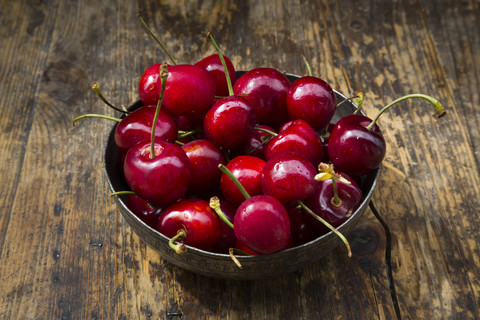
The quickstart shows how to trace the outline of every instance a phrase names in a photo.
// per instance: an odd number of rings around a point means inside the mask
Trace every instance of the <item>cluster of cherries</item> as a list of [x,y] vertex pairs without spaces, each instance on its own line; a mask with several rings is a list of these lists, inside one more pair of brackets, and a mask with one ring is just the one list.
[[181,254],[187,245],[212,252],[225,253],[235,251],[245,254],[269,254],[309,242],[330,231],[337,233],[349,248],[347,240],[336,230],[357,209],[363,198],[360,183],[361,179],[379,167],[385,155],[385,141],[379,128],[375,123],[378,116],[395,103],[413,97],[423,98],[434,104],[439,115],[444,115],[443,108],[437,100],[425,95],[409,95],[396,100],[381,110],[374,121],[358,113],[341,118],[335,125],[330,123],[337,106],[336,95],[328,83],[312,75],[300,77],[291,84],[284,73],[272,68],[254,68],[238,77],[232,62],[221,53],[213,38],[208,35],[217,52],[193,64],[179,64],[171,57],[172,64],[163,63],[150,66],[141,77],[138,92],[144,106],[132,111],[123,110],[126,116],[116,120],[115,141],[119,151],[119,169],[131,190],[127,191],[129,209],[147,224],[169,238],[171,247]]

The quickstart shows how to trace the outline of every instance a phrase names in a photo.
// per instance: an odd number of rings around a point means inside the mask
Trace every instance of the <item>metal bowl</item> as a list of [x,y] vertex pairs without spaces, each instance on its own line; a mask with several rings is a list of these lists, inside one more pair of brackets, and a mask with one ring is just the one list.
[[[186,253],[180,255],[174,252],[168,245],[169,239],[143,222],[126,206],[126,196],[118,196],[116,202],[119,210],[127,222],[139,237],[148,245],[157,250],[164,259],[173,264],[186,270],[209,277],[235,279],[257,279],[276,276],[298,270],[322,258],[343,242],[332,231],[308,243],[273,254],[253,256],[236,256],[242,265],[241,269],[234,263],[229,255],[209,252],[188,246]],[[118,169],[118,151],[114,139],[115,125],[110,131],[104,151],[104,168],[112,192],[129,190],[128,186]],[[363,201],[357,210],[352,214],[350,218],[337,228],[342,234],[347,235],[355,226],[361,218],[367,207],[379,177],[380,169],[365,177],[361,184],[364,197]],[[347,101],[337,108],[332,123],[336,122],[342,117],[354,112],[357,106],[349,101]],[[347,99],[344,95],[336,91],[337,101]],[[287,74],[288,79],[292,82],[300,77],[292,74]],[[139,108],[143,104],[139,101],[131,105],[131,109]],[[241,76],[246,71],[237,71],[237,78]]]

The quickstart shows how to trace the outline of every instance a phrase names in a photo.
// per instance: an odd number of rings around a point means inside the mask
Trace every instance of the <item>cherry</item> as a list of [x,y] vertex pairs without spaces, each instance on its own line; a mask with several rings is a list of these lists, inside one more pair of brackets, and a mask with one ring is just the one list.
[[203,68],[199,66],[183,64],[184,65],[176,65],[168,67],[168,78],[166,82],[165,93],[163,100],[163,104],[166,109],[177,116],[182,115],[198,115],[205,114],[212,106],[215,94],[215,82],[211,75]]
[[219,218],[214,211],[210,207],[207,201],[200,199],[185,199],[173,204],[163,211],[159,218],[158,223],[157,230],[167,237],[172,238],[176,236],[180,230],[185,234],[182,236],[184,244],[203,250],[212,251],[217,244],[221,236],[221,227]]
[[[258,195],[262,194],[261,179],[263,169],[266,163],[264,160],[251,156],[242,155],[234,158],[227,163],[226,167],[231,174],[236,178],[250,196]],[[245,196],[227,173],[223,172],[220,179],[220,188],[225,198],[235,206],[240,205],[245,198]]]
[[[151,138],[151,131],[156,110],[156,106],[144,106],[129,114],[119,122],[115,130],[115,141],[118,148],[121,152],[127,152],[130,147],[143,140]],[[168,142],[173,142],[176,140],[178,132],[176,122],[172,115],[167,112],[168,111],[161,110],[156,123],[155,138],[159,140],[164,140]]]
[[261,254],[249,248],[245,245],[239,241],[237,239],[235,246],[235,248],[241,251],[242,252],[246,253],[248,255],[259,255]]
[[339,120],[333,128],[329,138],[328,151],[330,160],[334,165],[336,169],[347,174],[355,177],[367,174],[379,167],[385,156],[386,152],[386,144],[382,133],[376,122],[383,112],[387,110],[392,106],[401,101],[412,98],[421,98],[426,100],[433,104],[439,118],[445,116],[445,110],[439,101],[429,96],[418,94],[412,94],[397,99],[381,109],[377,115],[373,120],[361,115],[349,115]]
[[233,150],[233,153],[237,155],[248,155],[263,159],[265,158],[264,154],[265,146],[268,141],[272,136],[271,132],[276,134],[274,129],[266,125],[257,125],[251,132],[247,139],[239,146]]
[[286,96],[290,83],[286,76],[278,70],[271,68],[255,68],[247,72],[237,79],[233,87],[234,94],[244,96],[252,105],[255,112],[255,116],[258,123],[268,124],[276,128],[288,120],[288,115],[286,107]]
[[301,245],[316,239],[320,234],[313,228],[310,220],[310,216],[306,213],[300,208],[295,207],[287,211],[289,217],[290,223],[290,229],[294,244],[295,245]]
[[321,130],[327,126],[335,113],[336,105],[336,96],[330,85],[320,78],[312,76],[309,63],[305,60],[308,70],[309,75],[298,79],[293,82],[287,93],[286,103],[289,116],[292,120],[297,119],[303,119],[316,130]]
[[191,171],[188,187],[188,191],[197,194],[201,193],[202,194],[206,193],[218,187],[220,180],[221,172],[218,168],[218,164],[225,164],[225,156],[213,142],[203,139],[198,139],[185,144],[181,147],[185,152],[189,160]]
[[247,247],[261,254],[270,254],[288,247],[290,239],[290,225],[287,212],[283,205],[274,197],[263,195],[259,195],[248,198],[238,208],[234,218],[234,229],[237,239]]
[[187,156],[180,146],[168,142],[156,140],[153,145],[155,155],[152,154],[151,141],[145,140],[136,144],[129,149],[126,155],[124,165],[124,175],[127,183],[136,194],[154,205],[161,206],[166,206],[182,198],[187,190],[190,177],[190,164]]
[[[225,74],[223,66],[218,54],[212,54],[195,63],[195,65],[200,66],[204,68],[211,74],[215,81],[216,86],[216,90],[215,95],[221,97],[228,96],[229,92]],[[236,76],[235,69],[231,61],[227,56],[223,55],[228,71],[229,76],[232,84],[236,82]]]
[[267,161],[274,157],[275,155],[287,152],[290,153],[295,153],[301,155],[310,161],[316,167],[323,157],[323,147],[320,138],[313,128],[303,120],[299,119],[285,123],[279,131],[279,134],[271,139],[267,144],[265,148],[265,157]]
[[127,207],[138,217],[150,227],[156,229],[157,224],[158,222],[158,218],[162,210],[160,207],[153,206],[147,201],[136,195],[129,195],[127,199]]
[[288,153],[283,153],[274,157],[267,162],[262,172],[262,186],[263,194],[272,196],[276,198],[282,203],[286,203],[299,200],[303,200],[309,197],[314,193],[316,185],[315,177],[316,173],[315,166],[301,155]]
[[[357,184],[354,179],[343,173],[339,172],[335,173],[332,165],[323,164],[318,168],[325,167],[319,171],[323,171],[326,173],[320,173],[316,178],[318,181],[316,190],[312,196],[305,201],[305,205],[312,210],[315,214],[319,216],[335,228],[339,226],[348,219],[359,206],[363,198],[362,192],[360,188]],[[330,231],[324,224],[309,216],[308,219],[312,226],[316,228],[319,233],[324,234]]]

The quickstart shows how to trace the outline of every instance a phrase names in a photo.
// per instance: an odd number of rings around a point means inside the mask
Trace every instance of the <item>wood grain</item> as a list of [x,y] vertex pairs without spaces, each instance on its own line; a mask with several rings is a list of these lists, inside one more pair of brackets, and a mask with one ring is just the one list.
[[318,262],[295,273],[259,281],[236,281],[205,278],[174,267],[139,240],[116,209],[113,199],[109,199],[101,154],[111,122],[89,119],[72,126],[73,117],[85,113],[116,114],[96,98],[89,85],[99,80],[105,95],[117,105],[127,105],[136,100],[139,75],[150,65],[167,59],[158,46],[144,31],[136,18],[139,12],[180,62],[192,63],[214,52],[204,35],[210,31],[238,69],[266,66],[297,74],[306,74],[302,55],[308,59],[315,74],[329,82],[336,89],[348,95],[360,90],[365,94],[364,110],[371,117],[383,106],[401,95],[417,92],[433,95],[445,104],[448,116],[439,120],[426,101],[410,100],[391,109],[379,120],[389,148],[373,201],[393,232],[393,268],[400,309],[404,319],[479,319],[480,299],[479,267],[480,147],[480,95],[480,5],[478,1],[360,1],[306,0],[284,1],[148,1],[73,1],[47,0],[37,4],[27,0],[3,1],[0,7],[0,151],[0,257],[0,319],[390,319],[395,318],[384,266],[385,235],[382,227],[370,212],[349,237],[355,254],[350,260],[341,246]]

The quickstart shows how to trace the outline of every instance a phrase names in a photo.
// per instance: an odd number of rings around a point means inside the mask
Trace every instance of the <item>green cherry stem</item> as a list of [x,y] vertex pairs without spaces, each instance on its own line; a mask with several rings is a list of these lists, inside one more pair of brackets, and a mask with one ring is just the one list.
[[117,111],[124,113],[128,113],[128,111],[124,108],[125,109],[121,109],[115,106],[108,101],[102,94],[100,85],[97,81],[92,84],[92,88],[93,90],[102,101],[111,108]]
[[310,65],[307,60],[305,56],[302,55],[302,57],[306,66],[308,74],[308,76],[312,76],[312,71]]
[[277,136],[278,134],[270,130],[264,128],[258,127],[254,127],[254,130],[265,132],[273,136]]
[[211,198],[210,197],[209,205],[217,214],[223,222],[233,229],[234,229],[234,225],[227,219],[225,215],[221,209],[219,197],[215,196]]
[[156,37],[148,26],[143,19],[139,13],[138,15],[137,15],[142,25],[147,32],[159,45],[164,52],[170,59],[171,60],[173,65],[176,65],[177,63],[175,59],[174,59],[172,55],[166,47],[164,43],[162,42]]
[[243,195],[246,198],[244,199],[248,199],[251,197],[246,190],[241,184],[238,180],[226,166],[222,164],[219,164],[219,169],[232,180]]
[[436,99],[430,96],[422,94],[409,94],[411,95],[406,95],[395,100],[384,107],[380,110],[372,121],[366,128],[368,130],[372,130],[376,122],[381,115],[387,110],[394,105],[402,101],[413,98],[419,98],[424,99],[430,102],[435,108],[436,113],[438,118],[445,116],[446,112],[444,109],[443,105]]
[[347,239],[334,227],[322,218],[316,214],[301,201],[298,201],[298,203],[306,212],[319,221],[336,234],[344,243],[347,249],[348,253],[348,257],[352,256],[351,248],[349,243]]
[[73,120],[73,124],[75,127],[76,122],[82,119],[87,118],[99,118],[120,122],[122,121],[122,119],[114,117],[104,115],[100,114],[85,114],[77,117]]
[[178,254],[182,254],[186,252],[186,246],[182,243],[175,243],[176,241],[180,239],[184,239],[186,237],[186,233],[183,229],[179,230],[175,236],[170,239],[168,243],[170,247],[171,248]]
[[216,42],[210,32],[206,35],[210,40],[218,55],[222,65],[226,78],[229,95],[229,96],[233,96],[234,95],[231,81],[226,63],[222,53]]
[[136,193],[132,191],[116,191],[118,192],[114,192],[110,194],[111,198],[113,196],[130,195],[136,195]]
[[164,95],[166,83],[168,75],[168,70],[166,61],[161,64],[160,70],[161,92],[159,100],[157,105],[156,110],[153,121],[151,133],[151,148],[150,157],[151,159],[155,158],[155,150],[154,146],[155,136],[155,130],[161,108],[162,103]]

